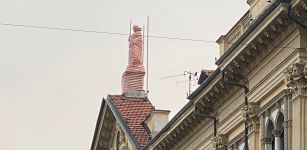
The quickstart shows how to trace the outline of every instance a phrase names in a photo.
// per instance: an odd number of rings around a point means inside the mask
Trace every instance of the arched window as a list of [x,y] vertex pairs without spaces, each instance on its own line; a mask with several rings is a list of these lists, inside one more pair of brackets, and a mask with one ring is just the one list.
[[121,134],[120,136],[120,131],[117,131],[116,140],[116,150],[119,150],[120,148],[120,138]]
[[274,137],[272,131],[273,133],[274,127],[273,123],[270,119],[267,121],[266,128],[266,134],[264,142],[265,146],[265,150],[274,150],[275,148],[275,142]]

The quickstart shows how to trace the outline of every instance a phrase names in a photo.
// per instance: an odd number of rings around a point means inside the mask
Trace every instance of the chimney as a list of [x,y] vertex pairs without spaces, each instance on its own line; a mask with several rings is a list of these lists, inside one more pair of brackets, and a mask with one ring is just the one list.
[[145,123],[147,127],[151,134],[151,138],[155,137],[162,129],[168,122],[169,120],[168,116],[169,116],[170,111],[168,110],[153,110],[149,116],[145,121]]
[[142,31],[141,27],[134,25],[133,28],[133,34],[129,36],[129,56],[128,65],[125,71],[122,76],[122,92],[125,97],[143,98],[147,98],[145,92],[143,88],[144,84],[144,79],[145,73],[143,63],[143,54],[142,35],[141,31]]

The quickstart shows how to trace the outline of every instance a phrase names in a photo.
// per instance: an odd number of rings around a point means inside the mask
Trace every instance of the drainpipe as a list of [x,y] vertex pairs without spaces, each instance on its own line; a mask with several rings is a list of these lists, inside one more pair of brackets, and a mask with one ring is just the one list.
[[[244,89],[245,93],[245,97],[244,102],[245,107],[247,110],[245,111],[248,111],[248,101],[247,96],[246,96],[249,90],[247,86],[245,86],[245,85],[230,81],[225,80],[224,76],[224,72],[222,70],[221,80],[222,84],[228,84],[239,87]],[[244,150],[249,150],[248,145],[248,119],[249,117],[247,113],[246,115],[245,126],[244,137],[245,143]]]
[[217,118],[214,116],[210,115],[206,113],[201,113],[196,111],[196,107],[195,106],[194,113],[198,116],[202,116],[200,117],[208,118],[214,120],[214,137],[218,136],[217,135]]
[[287,17],[292,21],[303,28],[305,30],[307,30],[307,26],[306,26],[302,23],[297,20],[292,16],[291,17],[291,12],[292,6],[288,1],[288,6]]

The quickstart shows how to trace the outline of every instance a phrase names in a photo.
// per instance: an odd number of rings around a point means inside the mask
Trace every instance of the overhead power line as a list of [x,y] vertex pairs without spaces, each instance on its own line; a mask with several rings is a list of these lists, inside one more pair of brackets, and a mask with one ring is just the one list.
[[[124,36],[128,36],[131,34],[127,33],[115,32],[104,31],[88,30],[83,29],[65,28],[56,27],[46,26],[28,25],[24,24],[20,24],[8,23],[0,22],[0,25],[5,26],[21,27],[26,28],[44,29],[49,30],[69,31],[74,32],[80,32],[89,33],[100,34],[115,35]],[[212,40],[207,40],[190,38],[176,37],[161,36],[149,35],[144,35],[148,38],[164,39],[175,40],[187,41],[200,42],[213,43],[217,44],[217,42]],[[278,45],[278,48],[287,48],[296,49],[296,47],[283,47],[285,46],[279,47]],[[241,43],[241,45],[250,45],[246,43],[245,43]],[[232,42],[224,42],[230,44],[235,44]]]
[[23,27],[30,28],[44,29],[51,30],[58,30],[65,31],[82,32],[93,33],[102,34],[119,35],[125,36],[129,36],[130,35],[126,33],[110,32],[101,31],[87,30],[80,29],[64,28],[55,27],[45,26],[28,25],[22,24],[18,24],[6,23],[0,22],[0,25],[7,26]]
[[[34,28],[38,29],[55,30],[65,31],[82,32],[89,33],[102,34],[117,35],[124,36],[128,36],[131,35],[127,33],[113,32],[104,31],[88,30],[82,29],[64,28],[56,27],[46,26],[28,25],[24,24],[20,24],[6,23],[0,22],[0,25],[5,26],[23,27],[26,28]],[[204,40],[200,39],[184,38],[175,37],[159,36],[152,35],[147,37],[161,39],[179,40],[188,41],[202,42],[206,42],[217,43],[214,41]]]

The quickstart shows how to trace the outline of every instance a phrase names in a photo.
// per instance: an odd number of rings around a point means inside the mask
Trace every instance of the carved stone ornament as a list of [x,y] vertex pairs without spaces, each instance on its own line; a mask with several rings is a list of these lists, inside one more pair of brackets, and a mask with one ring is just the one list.
[[248,107],[244,106],[241,108],[241,113],[244,120],[248,117],[246,116],[251,117],[257,116],[257,112],[259,109],[260,108],[259,103],[255,102],[251,102],[246,106]]
[[226,135],[222,134],[219,134],[210,141],[212,141],[212,145],[214,150],[227,150],[227,145],[226,145],[228,141],[228,137]]
[[292,65],[287,69],[285,70],[284,75],[284,80],[287,86],[291,91],[292,92],[297,95],[304,95],[306,94],[307,82],[306,78],[307,76],[307,64],[305,63],[296,63]]
[[286,120],[288,121],[284,121],[282,124],[282,127],[285,128],[293,127],[292,126],[292,121],[290,120]]
[[274,137],[281,137],[281,131],[279,130],[272,130],[272,135],[273,133]]
[[260,128],[260,126],[259,117],[255,116],[254,116],[250,118],[248,126],[249,130],[249,132],[258,132]]
[[261,140],[262,145],[268,144],[272,144],[273,138],[269,137],[266,137],[262,139]]

